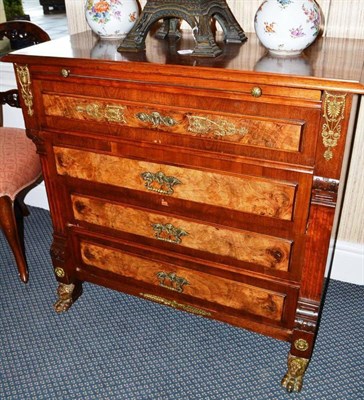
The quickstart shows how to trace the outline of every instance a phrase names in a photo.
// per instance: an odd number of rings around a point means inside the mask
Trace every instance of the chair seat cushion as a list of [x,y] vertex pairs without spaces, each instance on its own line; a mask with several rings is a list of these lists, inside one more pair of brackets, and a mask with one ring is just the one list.
[[16,196],[21,190],[35,182],[41,176],[41,167],[39,157],[36,152],[36,148],[33,142],[27,137],[24,129],[16,128],[0,127],[0,196],[8,195],[13,201]]

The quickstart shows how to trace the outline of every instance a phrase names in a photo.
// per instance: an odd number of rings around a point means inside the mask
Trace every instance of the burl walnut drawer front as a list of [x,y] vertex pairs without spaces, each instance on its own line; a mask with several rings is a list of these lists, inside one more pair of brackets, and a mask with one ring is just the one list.
[[272,121],[265,118],[249,117],[250,116],[239,117],[229,114],[219,113],[199,113],[194,110],[183,111],[177,108],[146,105],[97,99],[92,100],[74,97],[64,97],[53,95],[43,95],[46,115],[63,117],[80,120],[92,120],[96,122],[111,123],[117,123],[136,128],[151,128],[183,135],[196,136],[204,138],[217,139],[244,145],[272,148],[279,150],[294,151],[299,151],[302,132],[304,121],[282,120],[276,119]]
[[246,155],[265,159],[280,160],[286,160],[307,165],[312,165],[317,131],[315,125],[320,119],[320,103],[311,101],[306,103],[302,100],[290,99],[291,104],[283,99],[281,104],[271,104],[252,98],[248,101],[237,98],[227,99],[206,96],[202,98],[186,88],[183,96],[164,92],[160,86],[157,93],[146,89],[146,84],[132,90],[128,87],[113,88],[114,98],[104,98],[101,89],[90,87],[79,89],[81,95],[52,93],[51,88],[42,95],[46,126],[55,129],[62,127],[72,130],[72,123],[77,125],[77,129],[90,133],[110,135],[168,145],[175,145],[222,153]]
[[54,150],[58,174],[94,182],[106,184],[170,196],[180,199],[218,206],[237,211],[289,221],[293,219],[293,213],[296,197],[297,184],[260,177],[230,175],[160,164],[79,150],[67,148],[55,147]]
[[216,303],[226,307],[256,316],[266,318],[280,323],[284,318],[285,304],[287,295],[284,291],[278,292],[249,284],[242,283],[205,273],[186,269],[178,266],[143,258],[120,251],[120,250],[82,240],[80,244],[81,258],[83,265],[95,267],[103,271],[111,272],[121,277],[129,278],[178,293],[182,293],[212,303]]
[[131,207],[94,198],[74,194],[71,197],[74,216],[78,224],[83,222],[119,231],[125,233],[132,238],[143,237],[152,240],[152,245],[160,246],[153,241],[166,242],[172,245],[175,250],[188,254],[189,250],[201,252],[210,254],[210,258],[214,261],[217,255],[279,271],[288,271],[289,267],[292,244],[290,240],[280,238],[242,230],[234,230],[219,226],[215,226],[153,212],[144,209]]

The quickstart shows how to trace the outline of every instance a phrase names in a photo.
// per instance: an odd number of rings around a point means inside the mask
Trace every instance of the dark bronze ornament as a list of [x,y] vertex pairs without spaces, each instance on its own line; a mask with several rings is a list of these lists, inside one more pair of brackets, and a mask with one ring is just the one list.
[[216,43],[211,25],[212,20],[216,20],[222,28],[226,42],[241,43],[247,39],[242,29],[233,15],[225,0],[148,0],[137,22],[119,47],[117,51],[124,51],[135,52],[145,50],[145,39],[148,32],[153,25],[159,20],[163,20],[163,24],[157,33],[157,37],[162,38],[180,38],[181,34],[178,28],[180,20],[184,20],[191,26],[196,45],[191,55],[201,57],[215,57],[221,54],[222,50]]

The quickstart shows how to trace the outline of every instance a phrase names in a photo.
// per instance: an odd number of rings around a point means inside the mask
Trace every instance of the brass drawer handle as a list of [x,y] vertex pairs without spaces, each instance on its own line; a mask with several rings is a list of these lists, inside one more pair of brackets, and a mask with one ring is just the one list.
[[182,229],[174,227],[173,225],[169,223],[164,225],[162,224],[156,223],[158,224],[152,224],[153,229],[155,233],[154,235],[156,239],[172,243],[180,244],[182,241],[181,237],[189,235],[188,234],[188,233]]
[[61,75],[65,78],[67,78],[70,74],[70,70],[65,68],[62,68],[61,71]]
[[148,123],[152,124],[153,127],[157,127],[160,125],[164,125],[168,127],[171,127],[177,124],[177,123],[172,117],[168,116],[164,116],[162,115],[158,112],[155,111],[148,114],[148,113],[141,112],[136,114],[135,117],[140,121],[144,123]]
[[172,195],[174,192],[173,186],[178,185],[176,184],[181,184],[181,181],[176,178],[172,176],[167,176],[162,172],[160,171],[156,173],[151,172],[147,171],[141,174],[142,179],[145,181],[145,186],[147,190],[167,195]]
[[259,87],[253,87],[251,90],[251,94],[252,96],[257,98],[261,96],[262,94],[262,89]]
[[173,272],[170,272],[160,271],[156,273],[156,275],[159,280],[159,284],[160,286],[168,289],[174,291],[181,293],[183,292],[183,286],[188,285],[189,285],[189,282],[185,278],[177,276],[177,274]]

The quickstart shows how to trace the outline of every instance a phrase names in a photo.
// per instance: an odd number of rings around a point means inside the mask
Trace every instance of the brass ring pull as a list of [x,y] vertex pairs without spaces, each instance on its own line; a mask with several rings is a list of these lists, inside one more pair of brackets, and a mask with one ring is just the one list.
[[262,89],[259,87],[253,87],[251,90],[251,94],[252,96],[257,98],[261,96],[262,94]]
[[66,69],[67,68],[62,68],[61,71],[61,75],[65,78],[67,78],[70,74],[70,70]]

